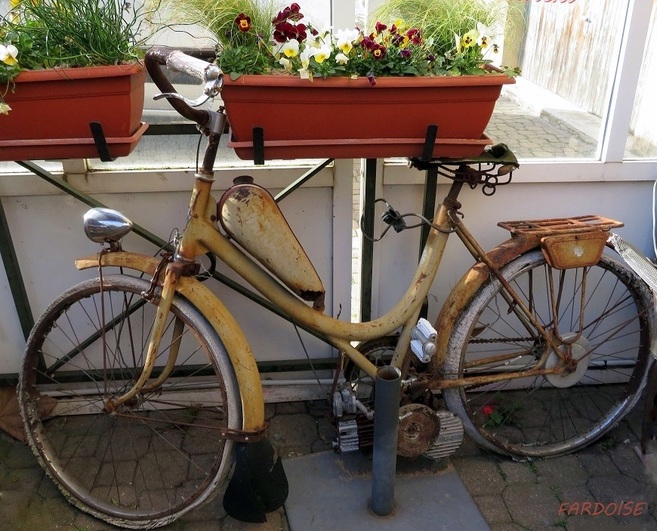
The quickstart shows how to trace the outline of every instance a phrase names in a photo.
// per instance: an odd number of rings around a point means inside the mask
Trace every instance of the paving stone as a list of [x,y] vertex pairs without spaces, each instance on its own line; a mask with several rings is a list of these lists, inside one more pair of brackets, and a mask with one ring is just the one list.
[[513,523],[511,515],[500,495],[490,495],[474,496],[473,499],[477,505],[477,506],[488,523],[492,525],[494,524]]
[[16,443],[11,446],[6,459],[12,463],[12,467],[16,469],[23,468],[38,468],[39,466],[34,457],[34,455],[27,445],[20,443]]
[[542,460],[537,460],[535,464],[540,482],[544,482],[550,486],[555,485],[567,486],[568,485],[584,485],[589,478],[589,474],[574,455],[566,456]]
[[475,444],[473,440],[466,436],[463,441],[461,445],[457,451],[453,456],[461,457],[480,456],[482,452],[479,447]]
[[195,529],[198,522],[207,521],[217,522],[226,517],[227,514],[223,507],[223,494],[220,493],[197,509],[183,516],[181,520],[184,524],[189,524],[190,527]]
[[221,521],[220,530],[225,531],[279,531],[287,529],[287,525],[284,521],[282,508],[281,510],[266,514],[267,522],[260,524],[253,524],[240,522],[228,516]]
[[[595,503],[596,500],[587,485],[578,485],[574,486],[556,487],[556,495],[560,502],[560,512],[562,509],[566,515],[569,509],[573,509],[573,512],[579,512],[579,508],[583,502]],[[577,506],[573,508],[573,504],[577,504]]]
[[316,420],[305,414],[290,414],[288,415],[278,415],[271,419],[268,428],[269,438],[273,445],[278,449],[281,456],[300,455],[310,453],[311,446],[319,438]]
[[555,525],[559,517],[559,511],[560,503],[552,489],[546,485],[528,483],[511,485],[505,487],[502,497],[511,515],[514,522],[531,529],[542,529]]
[[628,444],[626,444],[609,450],[610,457],[619,470],[624,474],[640,481],[644,479],[645,472],[645,468],[632,447]]
[[22,516],[26,512],[31,500],[30,497],[25,495],[25,491],[17,490],[0,490],[0,518],[2,522],[14,524],[17,523]]
[[316,418],[323,418],[327,419],[330,412],[330,407],[327,401],[323,400],[318,400],[314,401],[310,401],[306,403],[307,412],[311,415]]
[[75,507],[62,498],[58,500],[53,499],[43,500],[38,497],[34,497],[29,505],[29,509],[22,513],[19,519],[20,525],[19,529],[30,530],[71,529],[75,529],[75,521],[79,513]]
[[618,468],[607,453],[596,451],[590,451],[586,451],[578,454],[577,457],[582,466],[586,469],[590,476],[603,476],[613,474],[619,472]]
[[[89,531],[116,531],[117,527],[109,524],[83,512],[78,512],[74,521],[74,525],[71,529]],[[169,526],[165,526],[159,529],[166,531],[173,531]]]
[[501,492],[505,486],[505,482],[498,470],[496,463],[482,456],[474,456],[466,459],[462,458],[452,458],[451,462],[471,495],[475,496],[488,494],[492,492]]
[[5,490],[28,489],[31,491],[36,491],[45,474],[40,468],[18,468],[20,469],[10,470],[8,472],[4,477],[0,476],[0,490]]
[[312,444],[311,449],[313,453],[321,451],[325,451],[333,449],[333,442],[336,436],[336,432],[335,428],[327,418],[316,418],[317,428],[319,438]]
[[514,523],[502,523],[500,524],[495,524],[491,526],[491,531],[526,531],[526,528]]
[[4,461],[8,455],[11,448],[15,443],[15,440],[7,434],[0,429],[0,462]]
[[602,476],[595,477],[590,479],[587,485],[597,501],[602,503],[619,502],[629,500],[636,502],[641,501],[648,501],[648,496],[642,483],[630,477],[619,474],[616,475]]
[[47,475],[43,474],[37,490],[39,496],[44,499],[54,498],[58,498],[63,496],[55,484]]
[[289,403],[278,403],[275,405],[276,413],[277,415],[281,415],[300,414],[306,413],[306,406],[304,402],[293,402]]
[[276,404],[268,403],[266,404],[265,405],[265,419],[268,421],[275,416],[276,412]]
[[537,473],[530,467],[529,463],[522,463],[510,461],[501,461],[498,465],[507,485],[518,483],[533,483],[537,482]]

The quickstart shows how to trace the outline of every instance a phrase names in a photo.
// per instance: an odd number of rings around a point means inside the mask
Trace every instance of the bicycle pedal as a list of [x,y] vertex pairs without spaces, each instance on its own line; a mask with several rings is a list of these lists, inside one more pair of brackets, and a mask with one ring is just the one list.
[[437,411],[436,414],[440,420],[440,430],[438,435],[423,456],[435,460],[447,457],[456,452],[463,442],[464,436],[464,431],[462,422],[456,415],[448,411]]

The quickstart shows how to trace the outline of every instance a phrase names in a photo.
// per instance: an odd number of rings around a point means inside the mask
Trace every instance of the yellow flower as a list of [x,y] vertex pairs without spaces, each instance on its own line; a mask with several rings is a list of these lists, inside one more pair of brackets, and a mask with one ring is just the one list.
[[469,31],[463,36],[462,43],[463,47],[469,48],[475,45],[479,36],[478,31],[474,29]]

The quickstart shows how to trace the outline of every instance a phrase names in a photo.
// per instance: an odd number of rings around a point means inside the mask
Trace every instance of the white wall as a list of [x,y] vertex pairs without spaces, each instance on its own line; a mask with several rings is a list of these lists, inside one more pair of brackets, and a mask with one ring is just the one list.
[[[31,308],[36,319],[56,296],[75,283],[97,275],[96,270],[78,271],[72,263],[75,258],[96,253],[101,247],[85,238],[82,228],[82,217],[88,207],[75,199],[62,193],[32,175],[0,175],[0,192]],[[306,185],[283,200],[279,205],[322,279],[327,292],[326,313],[330,314],[342,306],[344,319],[350,315],[350,296],[352,179],[351,164],[347,164],[340,179],[345,186],[334,187],[334,169],[325,170]],[[118,173],[72,178],[74,184],[108,206],[120,210],[136,223],[166,240],[174,227],[183,228],[193,178],[190,172],[141,174],[137,179],[134,174]],[[259,361],[278,359],[306,359],[292,326],[286,321],[266,311],[225,286],[211,280],[208,283],[234,313],[244,330]],[[0,269],[0,375],[18,371],[24,343],[4,269]],[[267,185],[274,195],[306,170],[283,168],[249,172],[256,175],[256,182]],[[303,333],[305,345],[313,358],[330,357],[334,353],[327,345]],[[156,254],[157,249],[132,233],[124,239],[124,249]],[[348,280],[347,286],[334,289],[334,274]],[[217,182],[229,183],[237,172],[225,171]],[[236,279],[236,275],[223,267],[220,271]],[[215,185],[215,199],[221,196],[220,186]],[[342,194],[341,199],[334,193],[336,189]]]
[[[595,214],[623,221],[626,227],[615,230],[619,235],[640,247],[647,256],[653,257],[652,245],[651,206],[652,181],[617,182],[516,182],[500,187],[492,197],[485,197],[479,189],[471,190],[465,187],[459,199],[463,203],[464,223],[487,251],[510,237],[508,232],[497,226],[497,222],[524,219],[540,219]],[[374,276],[378,286],[372,310],[373,318],[387,312],[404,292],[412,278],[413,268],[417,263],[419,244],[419,229],[396,234],[392,231],[375,248],[375,267]],[[451,289],[474,261],[455,235],[449,240],[446,254],[431,292],[429,317],[432,322],[437,315],[443,301]],[[421,212],[422,187],[415,184],[384,184],[382,194],[399,212]],[[439,202],[448,191],[448,184],[440,184],[438,195]],[[522,169],[516,173],[522,175]]]

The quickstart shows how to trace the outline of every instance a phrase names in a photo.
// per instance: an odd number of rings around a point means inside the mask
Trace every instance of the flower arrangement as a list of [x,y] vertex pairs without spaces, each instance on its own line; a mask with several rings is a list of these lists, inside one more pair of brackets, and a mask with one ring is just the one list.
[[157,10],[157,6],[137,7],[128,0],[108,0],[100,2],[96,0],[11,0],[11,10],[5,15],[0,17],[0,114],[7,114],[11,109],[2,97],[14,87],[12,81],[21,71],[57,67],[103,66],[130,63],[138,60],[142,54],[139,48],[153,32],[149,25],[151,16]]
[[200,11],[207,14],[203,22],[216,34],[219,41],[217,60],[220,67],[234,79],[243,74],[289,73],[308,79],[340,76],[355,77],[365,76],[374,84],[378,76],[424,76],[485,74],[499,48],[490,29],[483,23],[468,18],[469,30],[461,33],[453,32],[448,43],[425,32],[422,27],[411,25],[400,18],[390,23],[377,22],[369,32],[359,27],[349,30],[318,29],[307,21],[298,3],[293,3],[279,11],[266,12],[272,5],[264,5],[256,0],[229,0],[212,5],[208,0],[191,0]]

